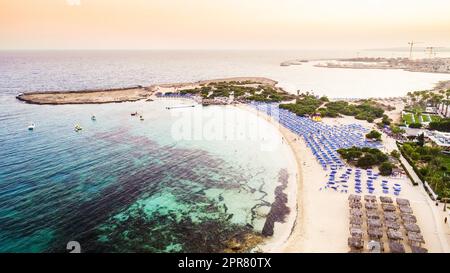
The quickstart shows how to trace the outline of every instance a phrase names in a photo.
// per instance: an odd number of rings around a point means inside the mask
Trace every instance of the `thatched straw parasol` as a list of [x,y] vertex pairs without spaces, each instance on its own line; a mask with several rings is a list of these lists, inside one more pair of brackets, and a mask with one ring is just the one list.
[[402,213],[401,216],[402,219],[404,223],[416,223],[417,221],[416,217],[414,215]]
[[411,246],[412,253],[428,253],[428,250],[425,248],[417,246]]
[[353,228],[354,227],[350,228],[350,233],[352,237],[362,238],[363,232],[361,228],[355,228],[357,227]]
[[367,219],[367,223],[369,227],[376,227],[374,228],[382,227],[382,223],[381,220],[377,219]]
[[349,201],[361,201],[361,197],[360,195],[350,194],[348,198]]
[[385,212],[383,213],[384,215],[385,220],[390,221],[396,221],[398,218],[397,214],[394,212]]
[[399,206],[404,205],[408,205],[409,207],[410,203],[409,200],[400,198],[398,198],[397,197],[396,202]]
[[358,226],[362,225],[363,221],[361,217],[353,216],[351,216],[350,219],[350,224],[353,225],[358,225]]
[[401,213],[405,213],[412,214],[413,212],[413,211],[410,207],[405,205],[401,205],[400,207],[399,205],[399,208],[401,212]]
[[356,208],[361,209],[362,207],[362,203],[360,202],[350,202],[349,205],[350,208]]
[[420,233],[420,229],[418,225],[413,223],[407,223],[404,225],[406,230],[409,232],[415,232]]
[[389,241],[389,248],[391,253],[405,253],[405,249],[403,245],[403,244],[400,243],[395,241]]
[[393,203],[393,201],[390,197],[382,196],[381,195],[380,200],[382,203]]
[[351,209],[350,211],[350,215],[353,216],[361,217],[363,215],[362,210],[358,209]]
[[425,242],[422,235],[419,233],[413,232],[408,232],[407,234],[409,242],[410,240],[411,245],[417,244],[420,245],[421,243],[425,243]]
[[365,195],[364,198],[365,201],[368,202],[375,202],[377,201],[376,196],[372,195]]
[[396,211],[396,207],[392,204],[384,204],[383,202],[382,207],[383,211]]
[[368,210],[378,209],[376,208],[378,207],[376,203],[368,202],[365,203],[365,208]]
[[380,217],[377,211],[375,210],[370,210],[366,211],[367,218],[370,219],[380,219]]
[[398,230],[391,229],[389,228],[387,232],[387,235],[389,239],[394,240],[403,240],[403,234]]
[[381,238],[383,236],[383,232],[380,228],[372,227],[368,227],[368,234],[370,238]]
[[364,246],[362,238],[353,237],[349,237],[348,240],[348,246],[353,249],[362,249]]
[[386,227],[390,229],[399,230],[400,228],[400,224],[395,221],[389,221],[389,220],[385,222]]

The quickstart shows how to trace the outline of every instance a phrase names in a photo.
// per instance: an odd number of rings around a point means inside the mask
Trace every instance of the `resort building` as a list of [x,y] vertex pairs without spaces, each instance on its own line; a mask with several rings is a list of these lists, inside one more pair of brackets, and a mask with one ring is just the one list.
[[438,114],[437,108],[435,107],[426,107],[425,109],[425,113],[434,114]]
[[450,133],[441,132],[437,131],[426,131],[425,134],[425,136],[429,138],[432,142],[439,146],[444,148],[445,150],[450,151]]
[[405,134],[404,132],[403,136],[408,137],[416,137],[422,134],[423,132],[424,134],[426,130],[422,129],[413,128],[405,127],[401,127],[401,129],[405,130]]

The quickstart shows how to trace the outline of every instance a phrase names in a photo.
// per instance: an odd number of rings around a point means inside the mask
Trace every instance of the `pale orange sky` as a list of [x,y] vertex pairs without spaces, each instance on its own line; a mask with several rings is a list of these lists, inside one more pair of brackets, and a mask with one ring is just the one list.
[[335,49],[378,48],[406,46],[409,40],[421,41],[423,45],[450,46],[450,0],[444,0],[187,0],[80,0],[81,5],[70,5],[74,0],[0,0],[0,49]]

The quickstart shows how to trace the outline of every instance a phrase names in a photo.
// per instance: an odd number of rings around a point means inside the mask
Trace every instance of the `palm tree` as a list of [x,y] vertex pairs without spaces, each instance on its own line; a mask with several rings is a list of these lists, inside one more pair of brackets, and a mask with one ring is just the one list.
[[445,117],[449,116],[448,115],[448,110],[450,102],[449,97],[450,99],[450,89],[448,89],[445,94],[446,98],[446,104]]
[[445,105],[445,112],[444,116],[447,117],[449,105],[450,105],[450,100],[448,99],[447,99],[443,101]]

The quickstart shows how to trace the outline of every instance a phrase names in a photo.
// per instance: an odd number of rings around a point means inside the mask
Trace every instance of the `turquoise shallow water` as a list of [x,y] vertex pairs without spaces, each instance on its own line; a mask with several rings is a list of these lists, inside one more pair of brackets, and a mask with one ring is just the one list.
[[[74,240],[79,241],[84,251],[97,252],[190,252],[221,251],[226,240],[237,235],[252,232],[260,232],[274,197],[279,171],[287,167],[285,150],[278,142],[280,137],[275,128],[267,124],[263,134],[253,138],[244,135],[250,125],[244,122],[246,116],[254,122],[254,115],[232,107],[199,107],[182,109],[175,113],[164,108],[169,105],[177,105],[187,102],[165,101],[94,105],[41,106],[20,103],[11,96],[2,96],[0,116],[0,252],[28,252],[65,251],[66,242]],[[234,136],[241,136],[240,140],[226,139],[180,139],[174,135],[174,129],[183,117],[190,117],[195,111],[204,117],[203,126],[215,113],[237,115],[243,123],[235,128]],[[129,116],[134,111],[144,112],[145,121]],[[76,133],[73,129],[76,123],[83,125],[83,132]],[[30,121],[36,123],[36,129],[31,132],[26,128]],[[96,114],[97,121],[90,120],[91,114]],[[216,128],[227,128],[226,124]],[[271,137],[275,141],[267,142]]]

